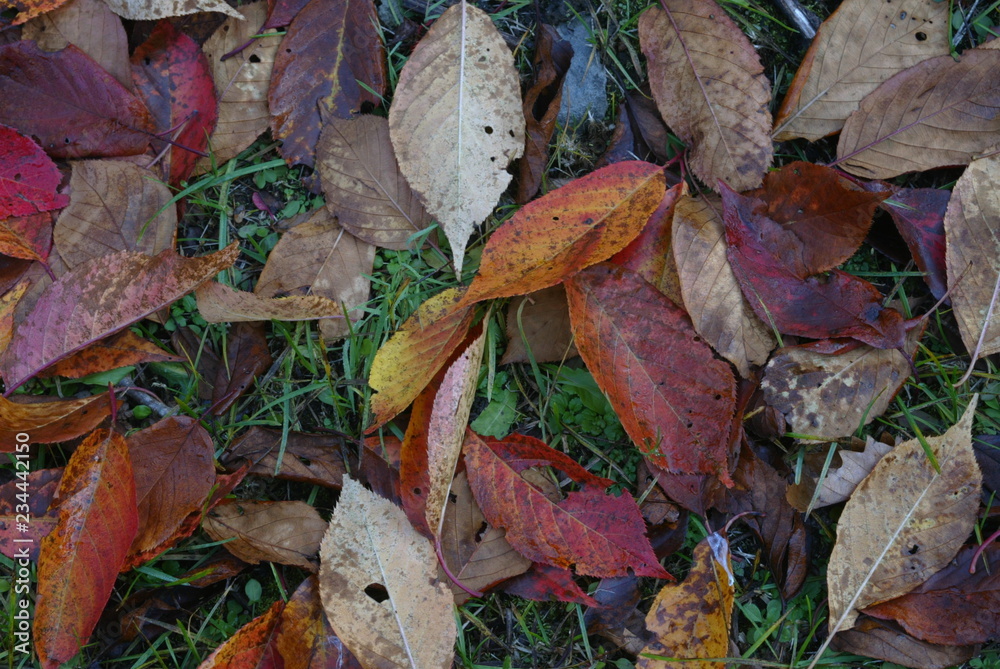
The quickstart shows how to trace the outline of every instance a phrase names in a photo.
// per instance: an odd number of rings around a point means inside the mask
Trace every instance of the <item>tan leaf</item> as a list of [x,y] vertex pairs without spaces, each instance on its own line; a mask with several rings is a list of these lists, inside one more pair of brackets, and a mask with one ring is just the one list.
[[14,311],[30,285],[29,281],[23,280],[0,296],[0,354],[8,347],[12,335],[14,320]]
[[[803,482],[789,487],[786,497],[798,510],[807,512],[847,500],[862,481],[872,470],[881,458],[892,450],[892,446],[879,442],[868,436],[864,451],[840,450],[841,466],[830,469],[820,481]],[[793,500],[805,502],[797,505]]]
[[959,61],[943,56],[926,60],[892,77],[867,96],[847,121],[840,135],[836,164],[852,174],[871,179],[887,179],[907,172],[922,171],[944,166],[963,165],[997,145],[1000,123],[1000,51],[993,49],[971,49],[963,53]]
[[70,182],[71,203],[57,218],[53,234],[54,243],[63,261],[71,269],[88,260],[123,250],[138,251],[153,256],[172,246],[177,223],[175,207],[164,207],[172,197],[170,190],[151,172],[128,162],[107,160],[74,161]]
[[[768,363],[761,386],[766,403],[783,414],[792,432],[830,440],[850,435],[882,414],[911,373],[910,361],[900,352],[893,349],[877,349],[871,346],[850,344],[844,347],[849,349],[845,353],[825,342],[780,348]],[[908,354],[912,355],[923,332],[923,327],[915,327],[907,335],[906,345]]]
[[250,292],[234,290],[228,286],[215,282],[209,282],[198,287],[195,291],[199,313],[207,322],[212,323],[275,320],[292,321],[328,318],[343,318],[343,312],[337,303],[326,298],[313,295],[277,298],[266,298]]
[[[636,665],[637,669],[686,669],[694,664],[707,669],[725,669],[725,662],[690,662],[704,658],[723,658],[729,655],[729,628],[734,602],[734,593],[728,541],[716,532],[698,544],[694,551],[691,570],[683,583],[666,585],[658,593],[646,618],[646,627],[656,638],[643,649]],[[682,660],[677,662],[646,658],[648,654]],[[719,563],[720,557],[726,564]]]
[[961,419],[942,436],[925,438],[940,467],[940,474],[936,471],[918,439],[906,441],[882,458],[849,499],[838,523],[837,540],[831,555],[828,570],[830,620],[835,622],[830,634],[852,627],[859,609],[906,594],[950,562],[973,529],[979,505],[982,477],[972,449],[971,430],[978,395],[974,397]]
[[579,355],[573,342],[565,287],[561,284],[534,292],[510,302],[506,315],[506,330],[508,346],[500,362],[501,365],[517,362],[528,362],[528,347],[537,362],[556,362]]
[[[366,303],[369,297],[370,281],[366,276],[372,273],[375,251],[375,247],[351,235],[338,225],[330,210],[323,208],[314,212],[307,221],[296,226],[284,234],[269,255],[254,292],[262,297],[273,297],[281,295],[311,295],[330,299],[350,310]],[[325,340],[332,340],[346,336],[348,329],[346,321],[339,318],[320,322],[320,330]]]
[[30,437],[31,443],[54,443],[69,440],[90,432],[110,414],[110,399],[107,392],[85,398],[56,400],[51,402],[19,403],[0,397],[0,452],[13,452],[17,433],[27,433]]
[[839,131],[850,114],[856,110],[861,100],[893,75],[926,59],[949,54],[949,8],[945,4],[931,0],[901,0],[891,4],[866,0],[846,0],[820,27],[805,55],[774,122],[776,140],[783,141],[803,136],[812,142]]
[[[276,35],[255,39],[244,50],[223,61],[223,56],[250,41],[264,23],[268,8],[267,3],[257,2],[240,6],[247,19],[228,18],[201,47],[212,71],[219,105],[218,120],[210,139],[210,144],[216,165],[221,165],[249,147],[268,127],[268,94],[272,68],[281,37]],[[211,168],[211,159],[204,158],[197,163],[194,173],[199,174]]]
[[367,242],[386,248],[401,250],[411,247],[406,241],[429,224],[430,217],[401,174],[389,136],[388,122],[382,117],[365,115],[349,119],[330,118],[322,131],[317,148],[317,166],[322,182],[328,209],[348,231]]
[[49,51],[59,51],[71,43],[88,55],[124,86],[130,90],[134,88],[129,60],[127,36],[121,21],[102,0],[75,0],[26,23],[22,30],[22,38],[35,41],[42,50]]
[[230,6],[223,0],[104,0],[113,12],[126,19],[135,20],[155,20],[203,12],[217,12],[243,19],[242,15]]
[[463,0],[440,16],[412,53],[402,71],[389,114],[390,136],[404,177],[421,198],[429,213],[440,222],[452,247],[456,271],[460,276],[466,245],[475,225],[487,219],[511,178],[505,167],[523,152],[525,123],[521,108],[519,80],[510,51],[488,15]]
[[296,566],[314,572],[317,566],[311,561],[316,555],[327,526],[314,507],[300,501],[279,501],[275,502],[240,500],[233,499],[219,504],[204,517],[202,528],[216,541],[226,541],[225,546],[233,555],[254,565],[263,560]]
[[[454,655],[453,647],[457,634],[453,613],[453,595],[437,576],[437,560],[431,544],[411,527],[403,511],[388,501],[368,491],[358,482],[345,475],[340,498],[321,546],[320,593],[328,619],[338,636],[367,669],[404,667],[414,669],[451,668]],[[378,598],[367,593],[382,594]]]
[[746,36],[713,0],[665,0],[662,8],[654,5],[639,18],[639,33],[641,48],[647,59],[653,97],[664,120],[681,139],[691,145],[689,164],[695,174],[711,188],[716,189],[719,178],[739,192],[759,186],[773,158],[771,137],[770,86],[757,55]]
[[721,200],[710,194],[696,199],[686,194],[680,198],[675,206],[673,225],[673,251],[679,277],[682,298],[696,330],[718,353],[735,365],[741,376],[748,377],[750,365],[762,365],[776,344],[771,328],[760,320],[746,301],[729,264],[727,254]]
[[992,156],[972,162],[954,186],[944,220],[945,229],[947,278],[956,320],[963,342],[970,354],[975,350],[982,334],[982,346],[978,354],[983,357],[1000,351],[1000,310],[994,305],[994,313],[987,326],[987,317],[1000,271],[1000,194],[995,186],[1000,180],[1000,156]]

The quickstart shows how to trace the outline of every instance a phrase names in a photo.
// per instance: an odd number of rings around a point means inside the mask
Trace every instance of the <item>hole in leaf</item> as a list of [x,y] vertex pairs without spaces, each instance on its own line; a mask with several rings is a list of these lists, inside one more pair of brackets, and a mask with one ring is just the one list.
[[454,503],[452,504],[457,503],[457,496],[453,493],[449,492],[448,496],[449,498],[449,502]]
[[909,556],[910,555],[915,555],[919,550],[919,545],[914,544],[908,551]]
[[561,219],[557,216],[553,216],[552,219],[554,221],[558,221]]
[[488,528],[488,525],[484,520],[479,527],[476,532],[475,539],[477,542],[481,542],[484,535]]
[[915,36],[918,41],[926,41],[927,37],[926,33],[922,32],[919,32],[915,34]]
[[299,459],[300,463],[307,467],[311,466],[311,460],[305,457],[299,456]]
[[261,61],[260,57],[258,55],[254,54],[249,57],[249,62],[254,63],[260,63]]
[[413,490],[413,494],[417,496],[419,496],[423,493],[420,487],[415,487]]
[[492,126],[488,126],[488,125],[484,127],[484,131],[489,135],[493,133],[493,129]]
[[378,603],[383,602],[388,599],[388,594],[386,588],[381,584],[377,583],[373,583],[364,588],[365,594]]

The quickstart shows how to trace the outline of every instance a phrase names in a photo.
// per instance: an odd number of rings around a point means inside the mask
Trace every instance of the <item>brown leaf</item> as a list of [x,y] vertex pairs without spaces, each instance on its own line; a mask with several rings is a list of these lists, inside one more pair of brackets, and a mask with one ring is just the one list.
[[321,546],[320,595],[329,621],[343,643],[359,658],[380,658],[366,667],[446,668],[452,665],[456,632],[452,594],[437,577],[437,560],[431,544],[410,526],[403,511],[365,489],[350,477],[345,476],[341,496]]
[[[13,560],[23,558],[27,555],[28,560],[37,561],[42,540],[56,527],[59,516],[58,510],[50,510],[50,504],[58,488],[63,468],[34,470],[28,473],[25,479],[18,478],[0,486],[0,553]],[[30,493],[27,497],[28,513],[30,520],[26,531],[18,527],[19,522],[23,524],[23,510],[25,487]]]
[[250,501],[238,500],[225,500],[209,512],[204,518],[202,528],[216,541],[226,541],[225,546],[234,556],[255,565],[263,560],[296,566],[309,571],[317,571],[313,561],[327,526],[314,507],[299,501]]
[[848,116],[857,109],[860,102],[880,84],[897,73],[924,60],[950,53],[949,8],[931,0],[901,0],[892,4],[862,0],[846,0],[820,27],[804,57],[774,122],[774,138],[779,141],[802,137],[815,141],[840,130]]
[[348,120],[332,118],[324,125],[316,151],[316,166],[321,178],[328,209],[345,229],[366,242],[385,248],[401,250],[412,248],[408,238],[427,227],[431,219],[417,197],[401,174],[389,136],[388,121],[381,117],[363,115]]
[[280,666],[284,669],[362,669],[362,664],[344,647],[343,643],[335,634],[324,612],[320,594],[318,578],[312,574],[300,584],[285,606],[276,633],[271,642],[271,646],[281,658]]
[[284,143],[279,150],[289,164],[314,165],[315,151],[321,129],[321,108],[338,118],[347,118],[361,111],[364,103],[376,105],[387,91],[388,82],[384,50],[377,29],[378,21],[373,0],[347,0],[331,3],[324,0],[311,0],[296,16],[290,25],[275,58],[268,97],[273,136]]
[[846,505],[838,523],[837,539],[828,566],[828,580],[831,633],[852,627],[860,609],[906,594],[950,562],[969,535],[975,523],[982,480],[972,449],[970,431],[977,401],[975,395],[961,419],[942,436],[925,438],[940,467],[940,474],[934,469],[918,438],[902,443],[880,460],[871,473],[858,487]]
[[14,319],[15,311],[22,298],[30,286],[30,282],[25,280],[8,290],[0,294],[0,353],[7,349],[13,333]]
[[640,600],[639,581],[635,575],[602,579],[592,596],[601,607],[589,608],[585,613],[584,618],[588,634],[599,634],[630,655],[637,656],[651,639],[645,624],[644,616],[636,607]]
[[573,341],[565,288],[561,283],[551,287],[527,294],[523,298],[512,300],[507,307],[506,322],[507,348],[499,364],[503,365],[511,363],[529,361],[528,349],[537,363],[556,362],[579,355]]
[[242,15],[230,6],[223,0],[158,0],[154,2],[147,0],[104,0],[115,13],[126,19],[141,21],[147,21],[186,15],[201,12],[218,12],[241,19]]
[[220,364],[214,381],[211,412],[218,417],[224,414],[233,403],[247,392],[257,376],[267,371],[273,363],[266,337],[266,329],[263,323],[236,323],[230,332],[226,348],[227,358],[224,364]]
[[199,669],[238,669],[276,666],[278,652],[272,645],[281,621],[281,614],[286,605],[280,598],[270,606],[267,611],[243,626],[217,648],[199,665]]
[[234,442],[222,456],[221,462],[228,467],[244,459],[252,464],[248,474],[309,483],[339,489],[343,476],[346,472],[345,462],[354,460],[345,447],[343,439],[335,436],[289,432],[281,458],[280,469],[277,465],[282,442],[282,431],[254,426]]
[[806,512],[848,500],[864,478],[868,476],[879,460],[892,450],[891,446],[875,440],[869,435],[863,451],[839,450],[839,456],[842,463],[839,467],[832,467],[819,481],[811,480],[803,480],[800,484],[789,486],[786,497],[791,504],[799,510]]
[[110,398],[107,392],[79,399],[67,399],[36,403],[16,403],[0,396],[0,452],[14,452],[16,443],[21,443],[15,437],[21,432],[30,435],[31,443],[55,443],[69,440],[90,432],[110,414]]
[[141,338],[130,330],[125,330],[88,346],[37,374],[39,378],[58,376],[69,378],[78,378],[95,373],[146,362],[183,362],[184,358],[170,354],[149,341]]
[[841,133],[837,150],[837,164],[850,173],[869,179],[883,179],[914,171],[923,171],[943,166],[965,164],[995,146],[1000,124],[1000,95],[1000,51],[991,49],[971,49],[963,53],[959,62],[946,55],[925,60],[886,81],[864,99],[859,109],[850,116]]
[[691,145],[689,164],[694,173],[712,189],[720,178],[738,191],[757,187],[773,158],[769,104],[771,95],[770,86],[756,52],[746,36],[713,0],[665,0],[662,8],[654,5],[639,18],[639,37],[642,50],[647,59],[653,97],[666,123],[684,141]]
[[339,304],[327,298],[314,295],[270,298],[246,291],[239,291],[218,282],[206,282],[195,289],[199,313],[208,323],[247,322],[270,320],[294,321],[327,318],[343,318],[343,313]]
[[127,443],[133,464],[139,519],[139,531],[132,543],[129,552],[135,554],[149,551],[166,542],[176,531],[188,515],[201,509],[215,483],[214,446],[211,437],[199,421],[186,416],[166,418],[128,437]]
[[625,248],[613,256],[609,261],[635,272],[666,295],[673,302],[678,305],[682,304],[681,286],[672,246],[672,231],[675,214],[675,206],[682,195],[682,185],[678,184],[666,190],[663,200],[649,218],[639,235]]
[[511,179],[505,167],[524,151],[524,118],[521,108],[519,80],[510,51],[488,14],[462,0],[439,17],[414,50],[402,71],[389,112],[390,135],[402,174],[447,235],[453,254],[456,273],[461,275],[466,244],[475,226],[488,217]]
[[709,194],[697,199],[685,194],[676,203],[673,225],[673,249],[683,301],[696,331],[722,356],[734,364],[742,377],[748,376],[750,366],[763,364],[776,344],[771,328],[758,317],[744,298],[727,256],[721,200]]
[[978,651],[977,646],[943,646],[919,641],[906,634],[897,626],[863,616],[856,628],[839,633],[832,643],[837,650],[881,659],[915,669],[947,669],[964,663],[976,655]]

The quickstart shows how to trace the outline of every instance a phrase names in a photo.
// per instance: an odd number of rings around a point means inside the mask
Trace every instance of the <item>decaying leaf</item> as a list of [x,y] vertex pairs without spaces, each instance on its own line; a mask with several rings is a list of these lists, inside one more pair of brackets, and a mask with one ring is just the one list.
[[500,362],[501,365],[516,362],[527,362],[529,348],[536,362],[556,362],[579,355],[573,341],[565,288],[560,284],[530,293],[520,299],[512,300],[508,306],[506,317],[507,348]]
[[286,605],[280,598],[272,604],[265,612],[242,627],[225,642],[219,646],[202,662],[199,669],[233,669],[247,667],[262,667],[275,666],[276,652],[272,645],[275,635],[281,623],[281,614]]
[[0,253],[19,259],[46,261],[52,249],[53,212],[43,212],[21,217],[11,218],[0,221]]
[[281,619],[271,646],[281,657],[281,666],[286,669],[361,669],[362,665],[344,646],[342,641],[336,636],[323,610],[317,575],[312,575],[303,581],[290,598],[281,614]]
[[49,402],[29,403],[19,403],[0,397],[0,452],[14,452],[17,441],[14,437],[22,431],[30,435],[31,443],[53,443],[70,440],[90,432],[110,414],[110,397],[107,392],[78,399],[62,399]]
[[842,652],[859,654],[880,659],[914,669],[946,669],[963,664],[976,655],[978,651],[978,646],[944,646],[920,641],[905,633],[899,626],[863,616],[855,628],[840,633],[833,640],[833,647]]
[[278,460],[283,440],[281,431],[254,426],[235,441],[221,458],[222,463],[230,467],[245,459],[251,463],[249,474],[310,483],[338,489],[346,471],[345,462],[354,460],[349,454],[342,439],[335,436],[294,432],[288,433],[279,467]]
[[168,353],[151,342],[140,337],[129,330],[125,330],[88,346],[38,373],[39,378],[58,376],[69,378],[80,378],[87,375],[144,362],[182,362],[183,358]]
[[919,270],[924,273],[924,279],[936,299],[941,299],[947,291],[946,251],[944,218],[952,192],[944,189],[920,188],[905,188],[897,191],[880,206],[890,214],[900,235],[904,239]]
[[868,435],[864,451],[839,450],[839,454],[842,464],[838,467],[831,467],[820,481],[805,481],[789,487],[787,498],[791,504],[801,511],[820,508],[845,501],[850,498],[856,488],[870,473],[879,460],[892,450],[891,446],[875,440]]
[[6,126],[0,124],[0,221],[9,217],[24,216],[66,206],[69,198],[56,192],[61,178],[57,167],[37,143]]
[[[18,478],[0,486],[0,553],[13,560],[23,557],[26,548],[29,560],[37,562],[42,540],[52,531],[58,522],[59,512],[49,508],[63,472],[63,467],[47,469],[39,469],[28,473],[25,479]],[[31,521],[26,532],[23,526],[24,499],[23,494],[25,487],[31,491],[27,498],[28,513]]]
[[933,0],[901,0],[892,4],[865,0],[846,0],[820,27],[805,55],[774,122],[776,140],[781,141],[802,137],[815,141],[840,130],[848,116],[857,109],[861,100],[891,76],[926,59],[950,54],[949,12],[947,7]]
[[635,272],[666,295],[675,304],[682,305],[681,285],[673,249],[673,224],[676,204],[686,191],[680,183],[667,189],[662,201],[649,218],[639,235],[625,248],[611,257],[610,262]]
[[461,275],[466,244],[475,226],[488,217],[512,177],[505,169],[524,149],[524,117],[521,110],[520,86],[512,55],[488,14],[462,0],[439,17],[414,50],[402,71],[389,112],[390,137],[403,175],[433,217],[439,221],[451,244],[456,272]]
[[262,560],[291,565],[310,571],[316,571],[316,566],[313,562],[327,526],[314,507],[299,501],[252,501],[233,499],[219,504],[206,515],[202,525],[203,529],[216,541],[225,541],[225,547],[235,556],[252,564],[257,564]]
[[837,540],[830,558],[828,576],[831,635],[839,629],[850,629],[862,608],[906,594],[949,563],[972,531],[978,509],[982,477],[971,445],[971,426],[977,402],[975,396],[960,420],[942,436],[925,438],[940,468],[940,474],[933,466],[918,439],[906,441],[882,458],[869,475],[857,488],[846,505],[838,523]]
[[226,360],[220,362],[213,384],[211,413],[220,417],[241,397],[249,390],[257,376],[267,371],[274,362],[269,350],[264,322],[239,322],[231,328],[226,345]]
[[12,0],[9,4],[9,9],[13,9],[15,13],[12,18],[5,15],[0,22],[0,27],[15,26],[23,23],[35,17],[58,8],[67,2],[67,0]]
[[245,322],[272,320],[292,321],[331,318],[343,319],[343,312],[339,304],[327,298],[314,295],[268,298],[246,291],[238,291],[226,285],[216,282],[207,282],[195,289],[199,313],[208,323]]
[[123,18],[134,20],[155,20],[191,14],[199,12],[218,12],[241,19],[242,15],[223,0],[105,0],[106,4],[117,14]]
[[647,59],[653,97],[664,120],[681,139],[691,145],[689,164],[694,173],[712,189],[720,178],[738,191],[757,187],[773,158],[771,137],[770,86],[757,53],[744,33],[713,0],[665,0],[661,5],[650,8],[639,18],[639,37],[642,50]]
[[453,597],[447,586],[438,579],[436,556],[430,543],[410,526],[403,511],[388,501],[368,491],[359,483],[345,475],[340,498],[321,546],[320,593],[327,616],[337,635],[366,668],[446,669],[452,665],[454,644],[457,633],[453,612]]
[[777,343],[770,327],[758,317],[744,298],[727,256],[721,200],[711,195],[694,198],[685,194],[678,200],[674,213],[672,250],[677,268],[683,302],[695,329],[718,353],[735,365],[742,377],[749,375],[749,366],[763,364]]

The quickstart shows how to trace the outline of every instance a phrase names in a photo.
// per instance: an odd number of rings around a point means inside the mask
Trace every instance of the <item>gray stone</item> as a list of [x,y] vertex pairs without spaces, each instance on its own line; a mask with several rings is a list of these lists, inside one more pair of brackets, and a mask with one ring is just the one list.
[[603,120],[608,108],[608,98],[606,90],[607,75],[596,47],[588,41],[593,30],[591,25],[585,25],[575,17],[570,22],[556,27],[560,36],[571,43],[574,53],[569,71],[565,77],[558,121],[561,125],[575,125],[588,116],[599,123]]

